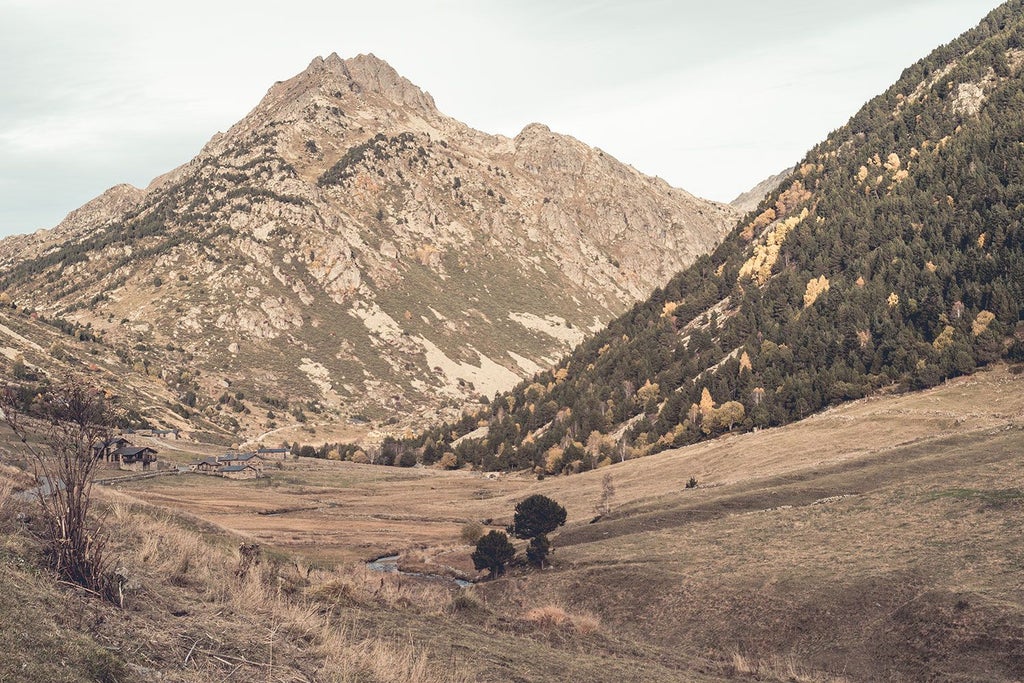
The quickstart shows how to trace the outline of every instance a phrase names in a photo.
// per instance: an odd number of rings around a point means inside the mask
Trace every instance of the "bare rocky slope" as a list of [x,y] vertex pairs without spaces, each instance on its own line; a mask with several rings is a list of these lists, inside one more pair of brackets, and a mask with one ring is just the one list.
[[16,306],[84,326],[131,366],[170,389],[187,415],[251,437],[296,421],[426,419],[509,387],[540,369],[550,367],[563,353],[718,243],[737,217],[734,210],[675,189],[573,139],[533,123],[512,139],[479,132],[439,112],[431,97],[372,55],[346,59],[318,57],[298,76],[274,85],[256,109],[225,133],[215,135],[195,159],[155,180],[146,190],[117,185],[73,213],[54,229],[0,241],[0,292]]
[[795,168],[791,167],[758,182],[755,186],[739,195],[728,204],[741,213],[747,213],[756,209],[765,196],[775,191],[793,172]]

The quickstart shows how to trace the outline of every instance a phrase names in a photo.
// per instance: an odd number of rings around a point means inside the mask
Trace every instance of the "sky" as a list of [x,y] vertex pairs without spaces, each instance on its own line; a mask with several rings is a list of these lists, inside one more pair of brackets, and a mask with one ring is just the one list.
[[766,177],[794,164],[813,146],[899,77],[903,69],[973,26],[1000,2],[993,0],[739,0],[373,0],[356,3],[345,0],[177,0],[171,4],[117,0],[0,0],[0,121],[0,236],[54,226],[68,213],[117,183],[146,187],[152,179],[191,159],[216,132],[226,130],[255,106],[273,83],[301,72],[315,56],[373,53],[433,96],[441,111],[483,131],[513,136],[529,123],[539,122],[607,152],[640,170],[705,198],[728,201]]

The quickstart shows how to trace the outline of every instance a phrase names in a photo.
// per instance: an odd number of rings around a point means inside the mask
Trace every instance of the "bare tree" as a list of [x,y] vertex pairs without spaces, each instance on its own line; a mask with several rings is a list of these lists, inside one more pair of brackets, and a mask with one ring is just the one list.
[[103,530],[103,515],[92,514],[93,474],[97,459],[93,446],[107,442],[120,413],[99,389],[78,377],[67,376],[60,383],[44,389],[29,406],[20,401],[18,390],[9,387],[0,392],[0,411],[4,420],[20,439],[40,484],[37,490],[44,526],[43,530],[54,569],[63,577],[110,598],[110,561],[106,555],[107,537]]

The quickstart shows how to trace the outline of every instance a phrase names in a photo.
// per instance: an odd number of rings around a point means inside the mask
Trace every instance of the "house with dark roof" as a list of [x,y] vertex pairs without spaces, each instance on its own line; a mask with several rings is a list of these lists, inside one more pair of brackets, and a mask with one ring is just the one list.
[[282,460],[287,460],[291,450],[287,448],[259,448],[256,452],[257,454],[265,459]]
[[243,464],[239,465],[233,465],[221,467],[217,472],[223,476],[232,479],[255,479],[261,477],[261,470],[250,464]]
[[263,466],[263,457],[256,453],[251,452],[247,453],[242,453],[226,454],[217,458],[218,462],[223,466],[227,466],[250,465],[262,472]]
[[119,449],[131,445],[130,441],[122,435],[117,435],[97,443],[92,446],[92,450],[94,455],[97,460],[116,461],[114,457],[115,452]]
[[120,469],[124,470],[139,471],[147,471],[156,460],[157,451],[151,447],[141,446],[124,446],[114,451],[113,458],[119,463]]
[[209,473],[215,473],[224,464],[218,462],[218,458],[211,456],[206,457],[206,458],[192,462],[189,466],[189,469],[194,472]]

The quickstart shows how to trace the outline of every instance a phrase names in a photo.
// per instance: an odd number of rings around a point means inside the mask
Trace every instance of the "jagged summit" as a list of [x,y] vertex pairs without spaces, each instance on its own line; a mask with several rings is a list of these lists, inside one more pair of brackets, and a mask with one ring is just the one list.
[[[437,113],[436,104],[430,95],[399,74],[390,64],[372,54],[360,54],[350,59],[343,59],[336,53],[332,53],[326,58],[316,57],[298,78],[305,76],[322,79],[322,86],[346,86],[348,91],[356,95],[371,94],[380,95],[399,105],[418,108],[422,110]],[[336,94],[340,91],[335,90],[328,94]]]

